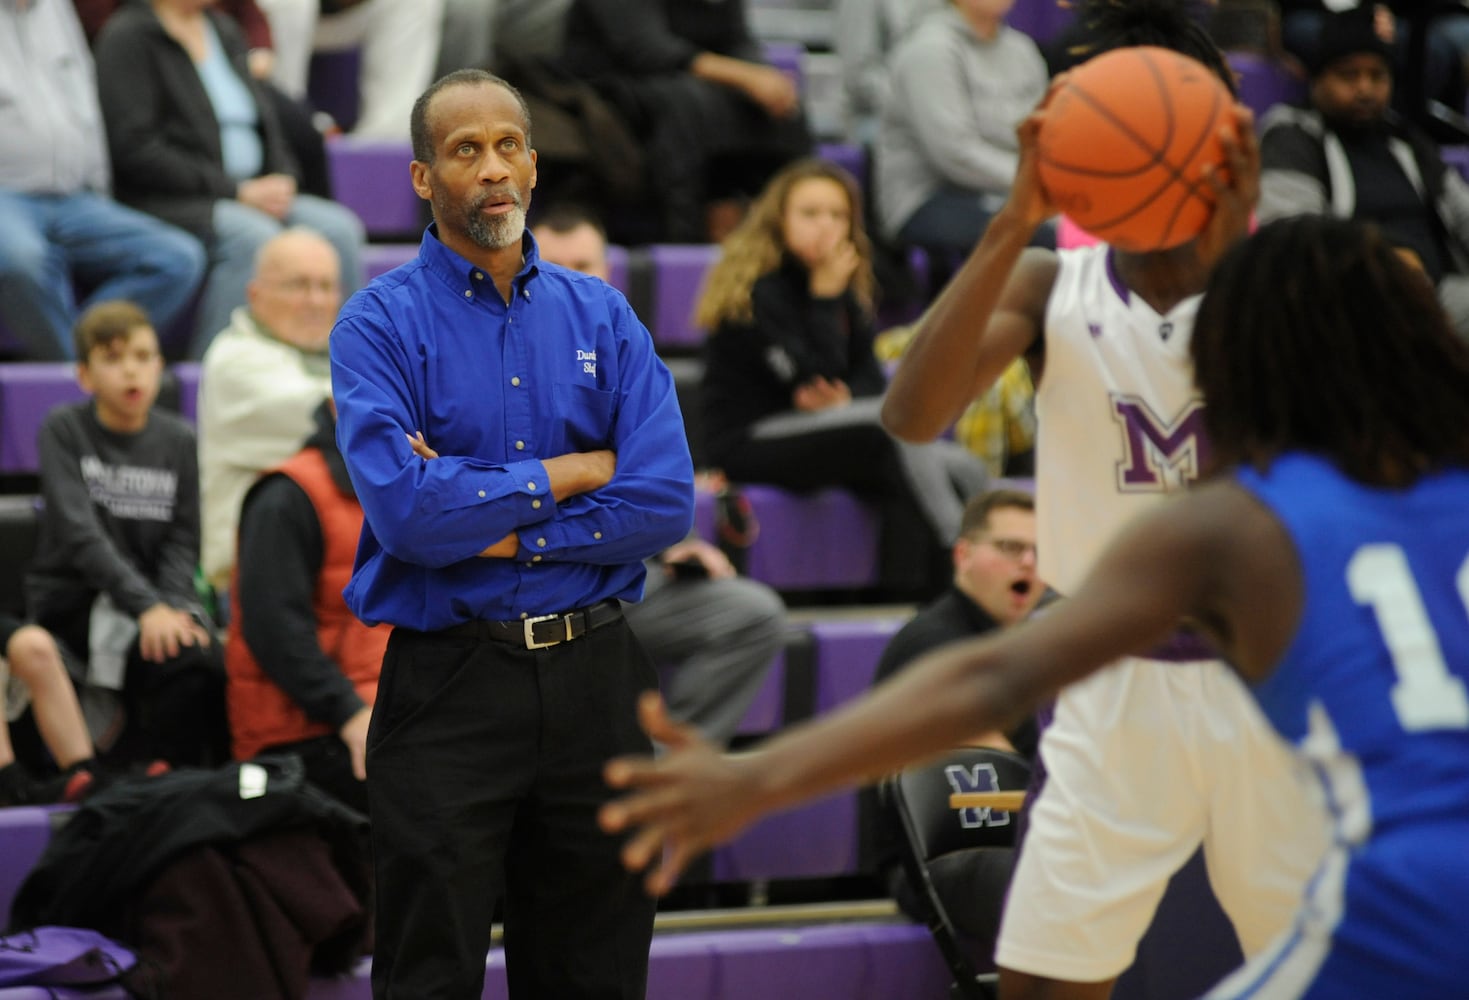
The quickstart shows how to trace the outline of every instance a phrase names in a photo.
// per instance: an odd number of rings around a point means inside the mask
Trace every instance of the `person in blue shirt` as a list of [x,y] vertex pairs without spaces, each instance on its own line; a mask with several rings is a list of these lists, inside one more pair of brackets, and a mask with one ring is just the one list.
[[618,863],[620,844],[596,826],[596,810],[611,794],[601,782],[601,765],[612,755],[651,749],[634,716],[637,696],[658,686],[653,666],[623,619],[621,603],[642,596],[645,559],[684,538],[692,524],[693,470],[672,379],[622,294],[596,278],[544,263],[524,223],[537,175],[529,115],[517,90],[484,71],[461,69],[439,80],[418,97],[411,120],[414,187],[434,211],[417,257],[351,297],[329,338],[339,443],[366,519],[345,599],[359,619],[392,626],[367,742],[367,781],[377,882],[375,997],[479,998],[496,902],[503,900],[508,981],[511,997],[642,998],[655,907]]
[[1469,851],[1469,475],[1469,345],[1456,337],[1425,275],[1398,255],[1377,228],[1318,216],[1270,222],[1220,259],[1199,309],[1190,349],[1216,465],[1206,484],[1150,508],[1124,529],[1078,590],[1029,623],[930,653],[870,696],[736,757],[721,757],[688,728],[672,724],[653,694],[639,708],[649,733],[674,751],[657,760],[617,760],[606,769],[609,783],[637,791],[602,810],[605,830],[638,830],[623,852],[630,868],[641,869],[668,853],[646,882],[654,893],[665,890],[692,855],[764,813],[942,752],[971,731],[1005,725],[1053,691],[1126,654],[1149,648],[1185,621],[1210,639],[1252,686],[1263,712],[1316,780],[1333,825],[1332,836],[1294,921],[1273,944],[1219,984],[1210,997],[1461,997],[1469,977]]

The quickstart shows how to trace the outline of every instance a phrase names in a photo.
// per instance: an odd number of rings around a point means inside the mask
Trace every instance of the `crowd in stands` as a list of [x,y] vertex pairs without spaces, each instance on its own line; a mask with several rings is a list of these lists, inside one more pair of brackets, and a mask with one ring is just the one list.
[[[313,783],[365,815],[365,742],[388,630],[362,625],[342,600],[364,518],[336,442],[327,342],[342,303],[365,283],[363,222],[331,194],[326,150],[340,133],[407,144],[411,100],[447,71],[480,65],[521,84],[532,109],[575,97],[572,119],[584,140],[608,135],[635,143],[637,158],[541,160],[548,197],[529,218],[544,262],[608,279],[609,234],[620,242],[718,243],[693,319],[706,334],[699,405],[708,484],[763,483],[798,493],[839,486],[879,513],[880,598],[927,604],[895,639],[878,675],[888,676],[935,642],[1013,624],[1041,599],[1030,496],[991,489],[998,478],[1029,475],[1038,439],[1031,368],[1017,358],[943,440],[917,445],[885,431],[878,416],[889,376],[912,333],[884,308],[886,263],[915,247],[941,272],[971,249],[1006,196],[1019,154],[1016,131],[1067,57],[1064,41],[1033,39],[1005,22],[1014,0],[832,0],[833,38],[845,100],[845,134],[872,166],[870,183],[819,157],[798,82],[766,59],[741,0],[0,0],[0,327],[19,343],[19,361],[73,361],[89,400],[53,411],[40,431],[40,541],[26,573],[27,619],[0,618],[0,805],[80,800],[120,771],[213,766],[266,753],[298,755]],[[1432,139],[1389,109],[1405,47],[1403,27],[1385,7],[1340,16],[1315,3],[1286,0],[1264,12],[1271,55],[1309,80],[1309,104],[1264,116],[1261,220],[1307,212],[1373,219],[1432,276],[1462,333],[1469,337],[1469,189]],[[694,534],[647,561],[646,595],[625,616],[656,664],[670,709],[719,744],[731,741],[788,633],[787,604],[776,590],[739,572],[726,551]],[[360,49],[357,120],[336,124],[310,104],[312,54]],[[1429,34],[1425,93],[1462,110],[1469,18],[1453,17]],[[168,361],[200,362],[197,427],[155,406]],[[41,748],[30,760],[11,742],[8,725],[29,711]],[[982,740],[1033,757],[1036,735],[1026,726]],[[982,875],[995,908],[1009,868]],[[993,936],[994,908],[974,917],[977,937]],[[1042,226],[1032,243],[1054,248],[1057,231]],[[881,863],[902,898],[889,853]]]

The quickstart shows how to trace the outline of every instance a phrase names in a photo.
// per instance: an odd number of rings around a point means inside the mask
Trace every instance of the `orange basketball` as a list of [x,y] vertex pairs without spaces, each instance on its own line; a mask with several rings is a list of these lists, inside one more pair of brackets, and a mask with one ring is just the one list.
[[1220,79],[1200,62],[1164,48],[1145,46],[1112,50],[1077,67],[1051,99],[1038,137],[1040,181],[1058,208],[1085,230],[1122,250],[1144,252],[1177,246],[1195,237],[1210,219],[1215,195],[1202,173],[1204,165],[1224,162],[1218,130],[1230,118],[1234,100]]

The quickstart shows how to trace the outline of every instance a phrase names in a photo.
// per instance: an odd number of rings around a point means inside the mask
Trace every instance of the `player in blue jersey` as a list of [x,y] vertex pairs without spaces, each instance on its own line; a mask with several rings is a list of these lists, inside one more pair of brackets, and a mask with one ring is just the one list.
[[739,755],[723,756],[668,718],[654,695],[640,705],[646,729],[672,751],[657,761],[618,759],[607,766],[608,781],[635,792],[605,807],[600,818],[608,831],[632,831],[623,859],[635,869],[663,860],[647,877],[650,891],[664,892],[691,857],[768,812],[943,752],[975,729],[1005,726],[1050,693],[1123,655],[1145,649],[1188,620],[1249,680],[1265,714],[1319,778],[1334,819],[1334,845],[1310,883],[1297,919],[1273,946],[1216,987],[1216,997],[1463,997],[1469,975],[1469,636],[1469,346],[1454,336],[1429,284],[1376,230],[1321,217],[1271,223],[1227,254],[1213,273],[1197,317],[1191,350],[1217,466],[1203,486],[1159,504],[1128,525],[1075,593],[1044,616],[990,638],[944,647],[869,696]]

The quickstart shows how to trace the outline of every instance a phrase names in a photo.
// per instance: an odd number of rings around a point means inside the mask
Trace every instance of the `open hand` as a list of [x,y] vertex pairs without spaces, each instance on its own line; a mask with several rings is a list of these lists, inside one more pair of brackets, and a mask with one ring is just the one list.
[[633,832],[622,851],[623,864],[631,871],[647,871],[646,890],[657,897],[667,893],[694,858],[715,844],[730,839],[758,814],[758,789],[754,775],[737,755],[724,755],[692,728],[672,721],[659,694],[645,691],[638,704],[639,721],[646,733],[668,751],[661,758],[629,757],[610,760],[603,773],[609,786],[634,790],[631,794],[602,806],[598,817],[601,828],[610,833]]
[[849,404],[852,398],[850,390],[842,380],[836,379],[829,380],[821,376],[817,376],[797,387],[793,394],[793,404],[798,411],[809,412],[822,410]]

